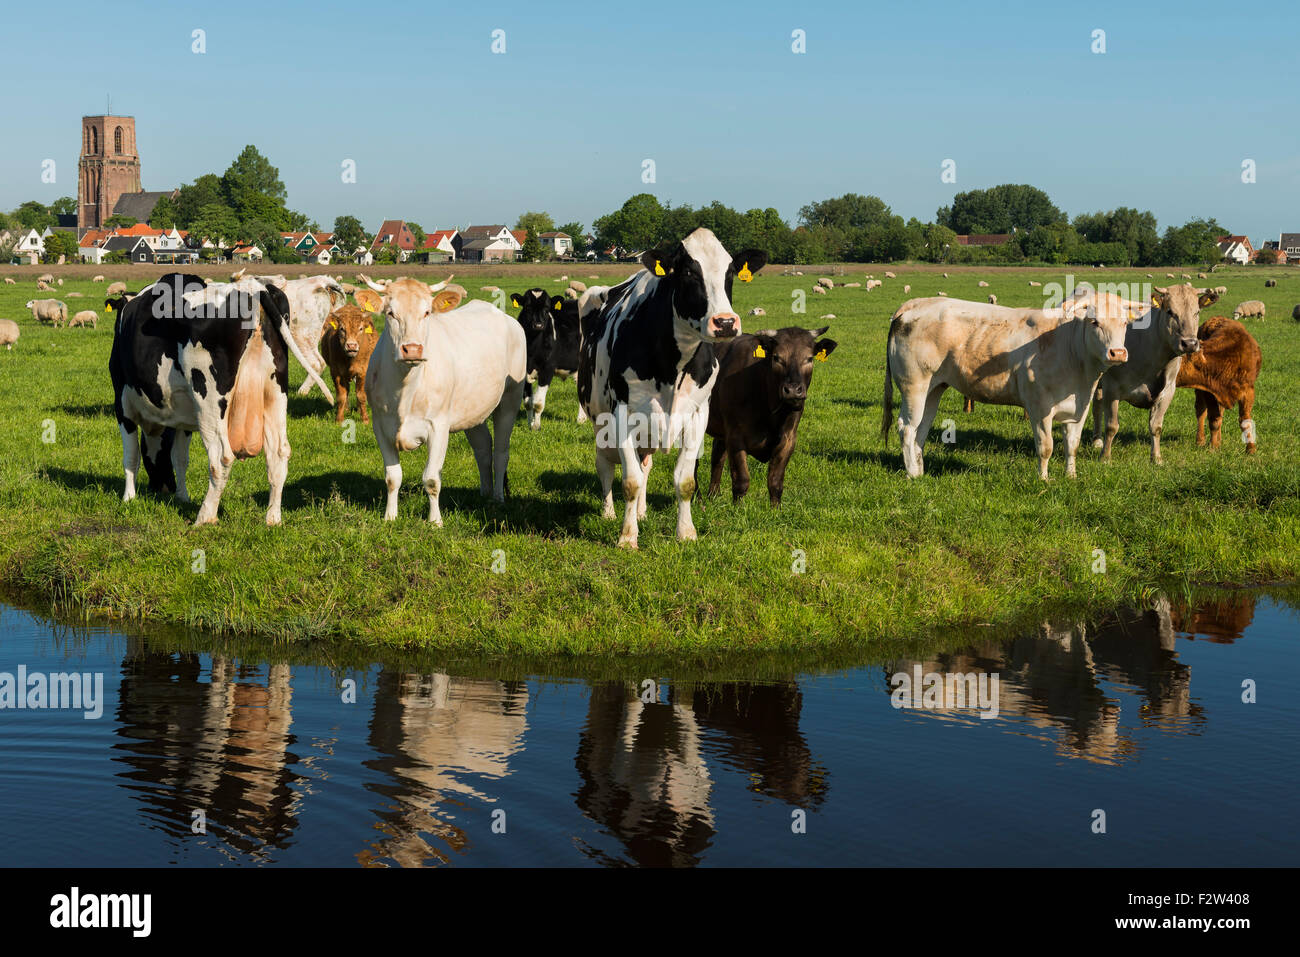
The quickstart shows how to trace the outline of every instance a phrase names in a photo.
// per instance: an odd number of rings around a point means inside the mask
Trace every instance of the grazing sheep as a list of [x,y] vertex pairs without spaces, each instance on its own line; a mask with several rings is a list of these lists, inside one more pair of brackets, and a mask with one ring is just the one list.
[[90,325],[92,328],[97,329],[97,324],[98,314],[93,310],[83,310],[76,313],[72,318],[68,324],[69,328],[80,326]]
[[579,280],[571,280],[568,287],[581,293],[587,291],[587,285]]
[[499,291],[499,287],[495,285],[485,285],[480,287],[480,291],[492,293]]
[[1256,300],[1250,300],[1239,303],[1233,314],[1233,319],[1239,320],[1243,318],[1265,318],[1265,305],[1262,301]]
[[1208,277],[1207,273],[1202,272],[1198,274],[1198,278],[1201,279],[1207,279]]
[[1167,273],[1165,278],[1172,279],[1176,278],[1174,274],[1172,273]]
[[63,286],[64,282],[64,280],[60,277],[57,281],[57,285],[61,287]]
[[54,274],[46,273],[38,277],[38,282],[50,283],[52,284],[56,278],[52,275]]
[[84,298],[85,294],[80,292],[70,292],[65,294],[65,298]]
[[1041,282],[1031,280],[1028,283],[1030,287],[1041,287]]
[[906,294],[910,293],[910,284],[906,284],[903,290],[904,294]]
[[24,305],[31,310],[35,320],[41,322],[50,322],[56,327],[67,323],[67,306],[62,302],[55,299],[43,299],[39,300],[30,300]]
[[0,343],[4,344],[7,350],[11,349],[13,344],[18,340],[20,333],[20,329],[17,323],[11,320],[4,319],[0,319]]
[[1296,321],[1300,321],[1300,304],[1297,304],[1293,309],[1292,318]]
[[826,287],[819,285],[814,285],[811,290],[813,293],[825,295],[826,293]]
[[1214,291],[1221,297],[1225,296],[1227,291],[1226,286],[1218,286],[1214,287]]
[[945,272],[941,275],[946,279],[949,278],[949,274]]
[[891,271],[885,271],[885,277],[891,279],[896,279],[896,274]]
[[878,280],[872,279],[867,281],[866,287],[867,291],[871,291],[873,289],[879,287],[883,285],[883,280]]
[[820,319],[825,320],[832,320],[837,318],[835,314],[828,314],[821,315]]
[[766,315],[765,310],[760,307],[755,307],[750,310],[749,315],[754,316],[761,316]]
[[566,274],[559,276],[559,281],[563,281],[567,282],[569,278]]
[[38,291],[45,292],[52,291],[53,287],[49,284],[42,280],[38,280],[37,285]]
[[600,276],[597,274],[591,274],[587,277],[592,280],[599,280]]
[[570,286],[564,290],[564,294],[568,299],[575,300],[580,299],[583,293]]
[[997,298],[995,294],[988,294],[988,303],[996,305],[997,303]]
[[126,283],[118,281],[111,284],[106,290],[106,295],[109,299],[126,294]]
[[[858,282],[850,282],[844,284],[844,288],[861,288],[862,284]],[[869,282],[874,282],[874,280],[869,280]]]
[[1185,280],[1189,280],[1193,277],[1189,274],[1184,273],[1181,277]]
[[16,285],[16,280],[10,277],[5,277],[3,283],[11,285]]
[[834,286],[834,281],[827,277],[819,277],[816,281],[819,286],[830,288]]
[[979,288],[985,288],[989,287],[989,283],[985,281],[981,280],[977,283]]
[[937,292],[936,291],[936,296],[941,297],[947,297],[948,293],[941,291]]
[[1265,281],[1265,287],[1268,288],[1277,287],[1277,279],[1269,279]]
[[1153,278],[1153,274],[1151,273],[1147,273],[1146,276],[1146,278]]
[[92,282],[98,283],[106,281],[104,275],[97,275],[92,278]]

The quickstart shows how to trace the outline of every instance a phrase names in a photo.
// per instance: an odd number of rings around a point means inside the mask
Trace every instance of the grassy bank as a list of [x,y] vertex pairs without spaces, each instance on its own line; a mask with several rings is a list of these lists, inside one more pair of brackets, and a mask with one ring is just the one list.
[[[885,449],[878,437],[886,325],[908,282],[913,293],[984,299],[992,291],[1004,305],[1041,305],[1041,293],[1027,282],[1064,279],[1046,270],[902,271],[881,290],[835,289],[827,297],[808,295],[807,314],[791,316],[791,291],[810,288],[820,271],[809,268],[801,278],[768,271],[735,295],[741,313],[761,305],[769,314],[746,325],[829,324],[840,348],[817,371],[780,510],[767,506],[763,467],[755,462],[749,499],[732,506],[728,492],[695,511],[699,542],[675,542],[670,467],[657,461],[637,554],[614,549],[618,527],[600,517],[590,425],[577,425],[573,383],[553,386],[540,433],[517,426],[512,445],[511,498],[502,508],[480,502],[473,460],[462,437],[451,440],[442,499],[445,529],[426,525],[427,499],[418,485],[426,451],[407,453],[399,521],[382,523],[382,466],[369,428],[357,420],[352,444],[319,394],[290,400],[291,459],[281,529],[262,525],[268,488],[261,459],[236,464],[217,527],[190,529],[197,507],[144,496],[123,506],[121,456],[106,367],[112,328],[51,330],[23,317],[22,302],[37,295],[33,282],[0,286],[0,317],[19,319],[23,337],[0,365],[0,584],[65,613],[163,622],[270,641],[317,642],[509,656],[616,654],[699,656],[737,652],[834,654],[865,641],[1032,619],[1045,608],[1083,612],[1137,600],[1157,588],[1300,579],[1300,395],[1300,327],[1288,317],[1300,294],[1300,277],[1293,270],[1221,269],[1212,281],[1230,292],[1205,315],[1224,313],[1248,297],[1265,300],[1270,318],[1250,324],[1265,353],[1255,413],[1260,453],[1247,458],[1237,437],[1235,411],[1225,415],[1225,447],[1217,453],[1194,446],[1193,396],[1181,389],[1166,421],[1162,468],[1149,465],[1144,412],[1125,406],[1113,463],[1103,466],[1089,446],[1081,455],[1079,481],[1066,481],[1058,458],[1046,487],[1036,479],[1030,431],[1015,409],[983,407],[963,416],[960,395],[946,394],[938,421],[952,419],[956,443],[928,447],[926,478],[910,483],[901,472],[896,435]],[[554,287],[553,271],[517,267],[476,271],[467,286]],[[101,306],[104,288],[70,269],[61,291],[71,310]],[[196,438],[187,483],[197,501],[206,486],[205,460]],[[1145,281],[1145,271],[1084,270],[1083,278]],[[863,281],[867,268],[849,267],[841,281]],[[1097,549],[1104,551],[1106,571],[1096,574]]]

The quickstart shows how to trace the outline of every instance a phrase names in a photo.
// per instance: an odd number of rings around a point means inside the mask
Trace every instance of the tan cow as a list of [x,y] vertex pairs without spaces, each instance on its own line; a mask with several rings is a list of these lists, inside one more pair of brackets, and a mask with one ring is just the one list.
[[1127,361],[1124,336],[1133,311],[1113,307],[1113,299],[1073,300],[1053,309],[1014,308],[952,299],[924,298],[906,301],[893,316],[888,334],[882,437],[887,438],[892,420],[894,379],[898,382],[902,400],[897,425],[903,448],[903,461],[909,477],[920,477],[924,470],[922,451],[943,392],[950,387],[979,402],[1024,407],[1033,425],[1041,478],[1046,480],[1053,445],[1051,431],[1054,421],[1065,424],[1068,477],[1076,476],[1076,452],[1097,381],[1107,368]]

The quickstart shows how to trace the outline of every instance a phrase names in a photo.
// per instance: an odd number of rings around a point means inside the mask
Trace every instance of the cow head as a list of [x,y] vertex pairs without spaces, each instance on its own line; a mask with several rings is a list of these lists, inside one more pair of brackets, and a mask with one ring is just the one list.
[[331,313],[326,322],[322,338],[332,338],[349,358],[355,358],[367,342],[372,346],[377,337],[374,327],[372,314],[355,306],[346,305]]
[[396,279],[384,286],[366,279],[367,285],[382,297],[378,311],[385,316],[386,331],[392,340],[396,361],[409,364],[424,362],[428,357],[423,354],[428,321],[436,314],[452,310],[460,304],[464,292],[458,287],[448,288],[448,281],[430,286],[413,279]]
[[1127,361],[1128,355],[1125,339],[1128,325],[1140,317],[1142,310],[1141,304],[1130,302],[1115,294],[1101,293],[1078,298],[1063,303],[1062,308],[1066,316],[1083,324],[1086,349],[1108,366],[1118,365]]
[[1154,288],[1151,299],[1156,311],[1155,321],[1170,347],[1178,355],[1189,355],[1200,349],[1200,341],[1198,337],[1199,311],[1217,301],[1220,295],[1212,289],[1198,290],[1188,283],[1166,288]]
[[783,407],[795,410],[803,410],[816,361],[825,361],[838,344],[834,339],[822,338],[829,326],[814,330],[792,327],[774,331],[764,330],[756,335],[753,356],[759,359],[764,371],[764,383],[769,409],[774,411]]
[[645,253],[641,263],[671,291],[674,319],[702,338],[729,338],[741,333],[741,321],[731,304],[732,280],[750,281],[768,260],[765,252],[747,249],[732,257],[709,229],[698,228],[681,241]]
[[551,327],[552,320],[550,312],[559,310],[560,306],[555,303],[563,303],[562,297],[550,297],[543,288],[534,288],[522,293],[511,294],[510,301],[512,306],[521,310],[518,319],[530,339]]

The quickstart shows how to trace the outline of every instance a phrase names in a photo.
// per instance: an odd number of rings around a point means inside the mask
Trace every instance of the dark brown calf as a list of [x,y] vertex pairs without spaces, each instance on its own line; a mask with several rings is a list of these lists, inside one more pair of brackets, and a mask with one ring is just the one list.
[[378,338],[373,323],[374,315],[354,305],[344,305],[330,314],[322,330],[320,350],[328,365],[336,389],[337,403],[337,422],[343,422],[347,411],[350,384],[355,380],[357,400],[363,423],[370,423],[365,393],[365,375],[368,362]]
[[1254,385],[1262,364],[1262,355],[1257,342],[1240,322],[1217,315],[1200,324],[1198,335],[1201,345],[1199,351],[1183,357],[1177,379],[1177,387],[1194,389],[1196,394],[1197,443],[1202,446],[1206,443],[1205,426],[1209,419],[1211,448],[1219,448],[1221,441],[1222,409],[1237,404],[1248,455],[1256,451],[1256,430],[1251,416],[1255,395]]
[[707,433],[713,437],[709,495],[719,493],[724,455],[728,458],[731,471],[733,500],[739,500],[748,490],[750,482],[747,455],[769,463],[767,481],[771,505],[780,505],[786,467],[795,447],[798,429],[816,361],[824,361],[837,346],[835,340],[820,338],[828,327],[810,331],[795,326],[776,331],[766,330],[754,335],[742,334],[733,339],[719,342],[716,347],[720,366],[710,405]]

